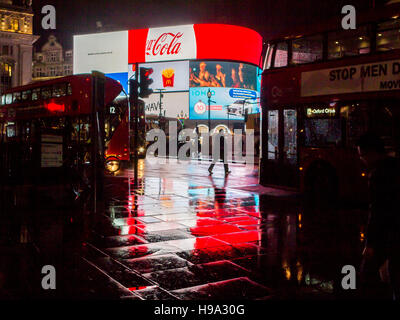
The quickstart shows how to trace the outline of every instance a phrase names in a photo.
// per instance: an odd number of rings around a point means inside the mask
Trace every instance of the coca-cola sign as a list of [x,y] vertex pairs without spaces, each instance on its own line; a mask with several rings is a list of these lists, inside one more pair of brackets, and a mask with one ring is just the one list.
[[196,59],[196,43],[193,25],[186,25],[184,26],[157,28],[149,29],[146,44],[146,62],[175,60],[188,59]]

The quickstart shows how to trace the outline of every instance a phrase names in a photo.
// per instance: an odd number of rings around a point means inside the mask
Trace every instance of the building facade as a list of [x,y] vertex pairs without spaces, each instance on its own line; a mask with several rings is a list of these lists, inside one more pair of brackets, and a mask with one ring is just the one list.
[[71,75],[73,71],[73,57],[72,50],[64,50],[62,45],[58,42],[56,37],[54,35],[50,35],[46,43],[42,46],[41,51],[35,53],[34,56],[33,68],[32,73],[33,81],[37,81],[46,80],[67,75]]
[[33,35],[33,14],[31,6],[31,1],[19,1],[18,5],[9,0],[0,0],[0,93],[11,87],[27,84],[32,81],[32,50],[34,42],[40,37]]

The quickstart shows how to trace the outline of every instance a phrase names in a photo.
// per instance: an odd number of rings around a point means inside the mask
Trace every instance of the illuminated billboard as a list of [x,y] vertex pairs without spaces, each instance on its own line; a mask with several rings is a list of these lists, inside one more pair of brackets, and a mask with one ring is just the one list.
[[210,61],[190,61],[190,74],[189,78],[190,82],[189,87],[219,87],[242,88],[246,89],[257,90],[257,67],[247,64],[230,62]]
[[193,24],[187,25],[90,34],[74,36],[74,74],[83,73],[90,73],[95,69],[120,82],[128,94],[128,81],[137,67],[153,68],[151,76],[153,82],[150,87],[155,92],[145,100],[147,115],[159,115],[160,96],[157,89],[162,89],[162,115],[174,118],[178,117],[194,119],[208,119],[207,100],[207,89],[212,89],[211,119],[222,119],[243,120],[243,109],[252,114],[259,112],[260,71],[262,47],[262,38],[256,31],[243,27],[219,24]]
[[[149,63],[143,64],[139,64],[139,67],[153,68],[153,72],[150,77],[154,81],[150,86],[151,89],[155,91],[158,89],[163,89],[164,92],[175,91],[189,91],[189,61],[182,61],[176,62]],[[132,70],[131,66],[128,70]]]
[[127,72],[128,60],[128,31],[121,31],[117,32],[112,32],[74,36],[73,41],[73,74],[90,73],[95,70],[108,74],[109,73],[116,73]]
[[[179,118],[177,117],[188,118],[189,116],[189,110],[188,106],[189,94],[188,92],[166,92],[161,99],[161,115],[170,118]],[[160,115],[160,94],[156,93],[152,93],[148,98],[142,99],[145,104],[145,115]]]
[[219,24],[194,24],[192,25],[187,25],[145,29],[131,30],[128,31],[128,52],[129,50],[128,60],[129,64],[162,61],[185,60],[202,60],[207,59],[240,61],[261,67],[262,38],[256,31],[243,27],[231,25]]
[[[218,87],[210,88],[207,87],[203,88],[190,88],[189,95],[189,109],[190,119],[197,120],[208,120],[208,100],[207,93],[209,88],[212,94],[211,98],[210,109],[210,119],[219,120],[243,120],[245,110],[247,109],[249,113],[252,113],[252,109],[256,102],[256,98],[247,98],[243,96],[231,94],[234,92],[231,88],[224,88]],[[258,92],[246,89],[246,94],[252,93],[252,96],[256,97]]]

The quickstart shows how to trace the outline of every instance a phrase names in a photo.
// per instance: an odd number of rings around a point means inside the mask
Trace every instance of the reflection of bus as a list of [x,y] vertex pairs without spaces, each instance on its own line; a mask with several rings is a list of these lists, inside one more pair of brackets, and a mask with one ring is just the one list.
[[[91,107],[92,75],[74,75],[13,88],[5,92],[1,97],[0,118],[0,144],[2,149],[0,163],[0,168],[4,177],[27,179],[34,178],[39,168],[45,171],[51,167],[53,178],[56,172],[63,173],[67,166],[77,166],[90,161],[91,129]],[[128,148],[128,135],[122,137],[117,134],[121,128],[120,124],[124,118],[127,111],[126,105],[120,101],[112,102],[121,92],[122,86],[116,81],[106,77],[105,90],[105,103],[108,109],[116,112],[106,112],[105,120],[106,144],[110,142],[111,137],[119,140],[120,148]],[[124,154],[125,150],[121,150],[119,154]]]
[[343,30],[338,23],[317,29],[312,33],[285,35],[279,39],[269,42],[262,79],[261,100],[262,110],[262,121],[263,139],[260,179],[261,184],[277,184],[298,187],[312,195],[324,197],[336,196],[338,190],[340,196],[362,196],[366,186],[366,174],[356,151],[355,142],[361,134],[371,129],[385,139],[387,151],[399,158],[400,136],[400,93],[398,84],[400,71],[400,5],[391,5],[365,15],[357,14],[357,30]]

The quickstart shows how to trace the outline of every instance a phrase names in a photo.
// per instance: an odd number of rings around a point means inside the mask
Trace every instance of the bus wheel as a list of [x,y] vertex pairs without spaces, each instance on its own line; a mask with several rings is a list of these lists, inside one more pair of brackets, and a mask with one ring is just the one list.
[[319,165],[317,168],[311,169],[306,179],[306,195],[305,193],[306,204],[315,207],[332,207],[337,204],[338,196],[338,183],[336,174],[334,169],[327,166]]
[[108,172],[113,173],[117,172],[120,168],[121,166],[121,162],[118,158],[114,156],[109,156],[111,157],[107,157],[105,161],[105,167]]

